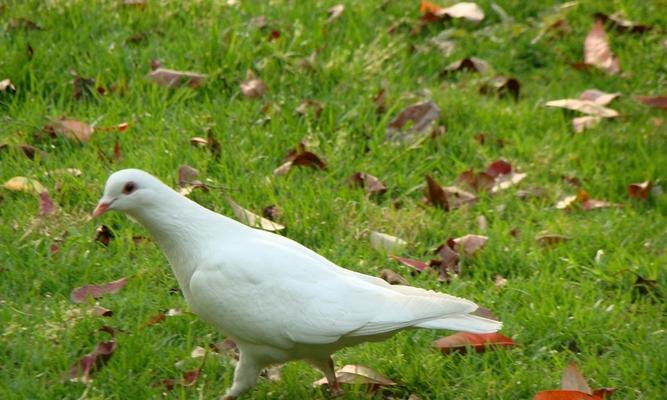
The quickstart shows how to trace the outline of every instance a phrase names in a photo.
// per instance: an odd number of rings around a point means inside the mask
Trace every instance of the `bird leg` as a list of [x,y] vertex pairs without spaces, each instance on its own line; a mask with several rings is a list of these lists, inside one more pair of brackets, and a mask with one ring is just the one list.
[[233,400],[249,389],[254,386],[258,378],[261,368],[261,367],[257,365],[256,361],[241,350],[239,362],[237,364],[234,375],[232,387],[227,392],[220,400]]
[[308,360],[311,365],[321,371],[325,376],[327,380],[329,393],[331,397],[337,397],[342,395],[343,393],[335,373],[334,363],[332,357],[327,357],[326,359]]

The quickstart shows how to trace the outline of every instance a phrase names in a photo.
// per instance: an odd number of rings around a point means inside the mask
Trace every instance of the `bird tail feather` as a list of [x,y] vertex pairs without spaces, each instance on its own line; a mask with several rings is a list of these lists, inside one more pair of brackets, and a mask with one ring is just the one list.
[[459,314],[461,315],[450,316],[443,318],[431,320],[415,325],[416,327],[430,329],[444,329],[477,333],[491,333],[499,331],[502,327],[502,322],[478,316],[466,314]]

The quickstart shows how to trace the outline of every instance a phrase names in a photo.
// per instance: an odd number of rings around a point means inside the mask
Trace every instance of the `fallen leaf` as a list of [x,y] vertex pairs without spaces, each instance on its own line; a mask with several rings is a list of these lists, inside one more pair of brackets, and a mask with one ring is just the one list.
[[571,239],[569,237],[557,234],[543,233],[536,236],[535,239],[540,246],[545,247],[551,246]]
[[193,146],[209,148],[217,161],[221,156],[222,151],[220,142],[214,137],[212,129],[209,129],[206,138],[200,137],[191,137],[190,142]]
[[317,118],[321,113],[324,107],[322,103],[316,100],[305,100],[294,110],[299,114],[304,116],[310,114]]
[[591,101],[599,105],[604,106],[608,104],[615,99],[620,96],[620,93],[608,93],[595,89],[588,89],[581,93],[579,97],[580,100]]
[[443,209],[447,212],[449,209],[449,202],[446,194],[441,185],[434,180],[429,174],[426,177],[427,184],[425,192],[426,200],[432,205]]
[[590,395],[593,393],[592,390],[581,373],[580,373],[575,364],[569,364],[565,369],[561,378],[561,389],[566,390],[571,390],[583,392]]
[[215,353],[224,354],[235,360],[239,360],[240,351],[236,343],[231,339],[225,339],[223,342],[215,343],[210,346]]
[[417,260],[410,259],[393,255],[391,255],[392,258],[396,260],[405,265],[415,269],[420,272],[426,270],[429,266],[427,263]]
[[96,228],[94,238],[95,241],[100,243],[105,246],[108,246],[110,242],[114,237],[114,236],[111,230],[105,225],[101,225]]
[[393,120],[388,125],[386,135],[387,140],[395,142],[408,142],[428,132],[432,129],[434,124],[439,119],[440,109],[433,101],[424,102],[412,105],[406,108]]
[[6,26],[10,29],[36,30],[43,30],[43,27],[39,24],[28,19],[23,17],[12,17]]
[[105,317],[110,317],[113,315],[113,311],[97,304],[96,304],[92,310],[93,314],[98,316]]
[[512,165],[506,161],[502,160],[496,160],[491,163],[487,168],[485,174],[493,178],[497,178],[498,176],[512,173]]
[[436,249],[436,253],[440,258],[440,260],[431,260],[430,266],[436,268],[439,272],[438,281],[448,283],[453,275],[457,275],[460,274],[461,267],[460,262],[460,257],[458,252],[454,250],[455,245],[454,240],[450,238]]
[[181,378],[177,380],[171,379],[166,379],[161,381],[160,385],[165,387],[167,391],[173,390],[175,386],[179,386],[188,387],[194,385],[201,372],[201,368],[194,369],[196,370],[187,371],[182,374]]
[[469,234],[467,235],[453,239],[453,241],[455,244],[454,250],[461,252],[462,251],[465,255],[470,256],[474,255],[478,251],[482,249],[489,237],[479,235]]
[[488,225],[486,217],[483,215],[479,215],[477,219],[477,221],[479,228],[480,231],[483,232],[487,231]]
[[165,311],[161,311],[155,315],[151,316],[144,326],[148,327],[159,323],[164,321],[168,317],[178,316],[182,315],[182,311],[178,309],[173,308]]
[[129,279],[127,276],[118,280],[99,285],[91,284],[76,288],[71,293],[71,298],[74,303],[83,303],[90,297],[97,299],[107,294],[113,294],[119,292],[127,283]]
[[40,213],[46,216],[51,215],[55,213],[56,209],[54,202],[49,195],[47,189],[39,193],[39,205]]
[[112,327],[104,326],[99,330],[111,334],[112,338],[110,341],[102,342],[98,343],[93,351],[85,355],[74,363],[70,368],[68,375],[70,381],[75,382],[80,382],[87,384],[91,382],[91,373],[101,368],[110,358],[116,349],[117,345],[115,337],[115,331]]
[[15,92],[16,88],[13,84],[10,79],[3,79],[0,83],[0,92]]
[[290,150],[287,155],[283,159],[283,163],[273,171],[274,175],[285,175],[291,170],[293,166],[305,166],[322,170],[326,169],[326,163],[315,154],[309,151],[306,151],[304,143],[300,143],[296,148]]
[[503,76],[497,76],[492,78],[483,84],[480,88],[480,93],[489,95],[490,94],[497,94],[501,96],[508,94],[515,100],[518,100],[520,92],[520,82],[515,78]]
[[371,231],[369,235],[370,242],[372,247],[379,251],[383,251],[389,253],[397,253],[404,249],[407,245],[407,242],[400,238],[383,233],[375,231]]
[[186,165],[180,165],[178,171],[178,179],[179,193],[184,196],[186,196],[193,192],[196,189],[200,189],[206,192],[208,188],[205,184],[200,181],[196,179],[198,175],[198,171],[194,168],[190,166]]
[[246,74],[246,80],[241,83],[240,86],[242,92],[245,97],[252,98],[258,98],[263,96],[266,92],[267,88],[264,82],[255,75],[253,71],[248,70]]
[[556,207],[558,209],[571,209],[578,205],[585,210],[591,210],[601,208],[615,208],[622,207],[622,205],[608,202],[603,200],[591,199],[588,193],[581,188],[576,195],[567,196],[557,202]]
[[508,188],[517,184],[523,180],[527,175],[527,173],[519,173],[511,172],[513,173],[498,176],[495,180],[494,184],[489,191],[492,193],[496,193],[500,191],[508,189]]
[[587,116],[576,117],[572,120],[572,124],[573,128],[576,133],[580,133],[587,129],[593,128],[599,124],[602,118],[598,116],[587,115]]
[[341,17],[346,7],[342,4],[337,4],[327,10],[328,18],[326,22],[328,24],[329,24]]
[[[385,376],[375,371],[368,367],[360,365],[345,365],[345,366],[336,371],[336,377],[339,383],[344,384],[360,384],[369,386],[369,392],[385,386],[395,386],[398,384]],[[328,384],[326,378],[323,378],[313,383],[314,386],[320,386]]]
[[497,274],[494,280],[494,284],[496,288],[501,288],[508,284],[508,280],[501,275],[499,274]]
[[11,178],[3,184],[3,187],[8,190],[16,192],[37,193],[43,193],[47,189],[40,183],[36,180],[29,178],[20,176],[16,176]]
[[516,345],[511,339],[499,333],[480,334],[465,332],[458,332],[458,333],[438,339],[434,344],[436,348],[440,349],[445,354],[456,352],[466,352],[468,348],[472,348],[478,352],[483,352],[489,349],[494,349],[498,347],[512,347]]
[[387,97],[386,89],[382,87],[378,91],[373,97],[372,99],[374,104],[375,104],[377,114],[382,114],[386,112],[386,95]]
[[604,25],[603,21],[598,19],[586,38],[584,44],[584,63],[598,68],[612,74],[616,74],[620,72],[620,67],[618,58],[614,57],[611,51],[607,35],[604,29]]
[[207,351],[206,349],[200,346],[196,346],[191,353],[191,358],[200,358],[205,356]]
[[88,142],[94,132],[94,128],[86,123],[76,120],[61,119],[57,120],[53,120],[45,126],[45,131],[52,136],[59,134],[70,140],[75,140],[82,143]]
[[595,18],[601,20],[607,24],[612,28],[620,32],[637,33],[643,33],[652,29],[652,26],[645,25],[624,19],[620,13],[615,13],[609,16],[603,13],[599,12],[594,14]]
[[640,183],[632,183],[628,185],[627,190],[629,196],[638,199],[643,200],[647,199],[652,187],[652,182],[648,180]]
[[198,88],[202,86],[207,78],[207,75],[199,73],[187,71],[180,71],[158,67],[156,68],[148,74],[149,79],[161,86],[172,88],[186,85],[192,88]]
[[409,285],[408,281],[404,278],[398,273],[392,270],[388,269],[383,269],[380,273],[380,278],[393,285]]
[[284,230],[285,226],[257,215],[235,203],[231,198],[226,198],[237,220],[249,226],[260,228],[267,231],[277,231]]
[[635,96],[636,100],[646,105],[656,108],[663,109],[667,109],[667,96]]
[[363,187],[366,191],[369,196],[376,195],[382,195],[387,191],[387,187],[376,177],[372,175],[365,173],[361,172],[357,172],[349,178],[351,182],[355,185],[359,187]]
[[269,205],[263,209],[262,216],[272,221],[276,221],[281,218],[281,217],[283,213],[281,209],[278,206],[274,205]]
[[563,108],[598,117],[609,118],[617,117],[620,114],[615,110],[602,106],[593,101],[577,99],[563,99],[559,100],[555,100],[545,103],[546,106],[551,107]]
[[490,65],[485,61],[479,58],[475,57],[469,57],[454,62],[448,65],[440,74],[441,77],[445,77],[455,72],[466,71],[478,72],[483,74],[487,72],[491,69]]
[[421,19],[427,22],[433,22],[449,18],[463,19],[477,23],[484,19],[484,12],[476,3],[466,2],[457,3],[449,7],[441,7],[427,1],[421,1],[419,9],[423,15]]
[[533,398],[533,400],[602,400],[602,398],[597,396],[593,396],[579,391],[565,390],[548,390],[546,391],[542,391],[536,394]]
[[[20,150],[29,160],[34,160],[37,155],[42,159],[46,157],[48,153],[33,146],[25,144],[19,144],[11,146]],[[0,149],[9,148],[11,145],[0,145]]]

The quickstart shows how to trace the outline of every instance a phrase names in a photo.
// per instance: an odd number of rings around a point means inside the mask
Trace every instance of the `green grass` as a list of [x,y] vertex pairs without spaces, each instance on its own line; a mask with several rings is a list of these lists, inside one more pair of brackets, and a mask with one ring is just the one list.
[[[271,203],[281,206],[287,235],[343,266],[376,276],[385,266],[402,273],[413,285],[465,296],[492,309],[506,323],[503,332],[522,345],[514,349],[478,354],[442,356],[430,344],[446,332],[406,331],[385,342],[348,348],[335,355],[337,365],[364,363],[402,384],[393,395],[405,399],[413,392],[423,399],[530,399],[536,391],[557,388],[563,366],[574,360],[593,387],[616,387],[615,399],[659,399],[667,383],[667,345],[664,298],[667,237],[667,199],[658,193],[642,203],[626,196],[626,184],[650,179],[664,186],[667,167],[667,125],[655,123],[666,114],[635,102],[633,94],[665,94],[667,78],[664,29],[640,35],[607,31],[623,71],[620,76],[577,71],[567,64],[582,60],[583,40],[593,23],[592,13],[622,11],[630,20],[666,27],[665,1],[584,1],[564,12],[572,29],[565,37],[530,43],[559,2],[497,1],[514,21],[503,23],[488,0],[479,1],[487,16],[479,26],[454,21],[456,50],[446,57],[428,42],[445,27],[433,25],[412,37],[407,29],[386,33],[393,21],[418,19],[418,1],[348,1],[343,17],[327,26],[326,10],[336,2],[245,2],[234,8],[221,1],[149,1],[145,9],[118,7],[118,1],[11,1],[0,4],[0,79],[11,78],[18,92],[0,94],[0,142],[33,144],[49,154],[31,161],[12,148],[0,151],[0,182],[20,174],[40,180],[60,207],[56,216],[40,217],[35,195],[0,191],[0,399],[77,399],[85,392],[88,399],[142,399],[163,397],[154,383],[199,366],[190,356],[192,348],[223,340],[216,330],[188,313],[148,328],[143,325],[160,310],[187,307],[182,297],[169,291],[177,285],[161,252],[154,245],[134,246],[132,236],[147,233],[122,215],[112,213],[95,222],[88,219],[110,172],[127,167],[142,168],[175,186],[180,163],[198,168],[201,177],[228,188],[237,202],[257,212]],[[484,196],[473,207],[448,212],[420,205],[425,174],[447,185],[468,168],[480,169],[499,157],[529,175],[519,188],[545,187],[546,199],[519,200],[511,189],[496,196]],[[402,256],[429,259],[431,249],[447,238],[479,232],[478,215],[488,218],[487,247],[467,263],[461,277],[444,286],[428,275],[415,276],[374,249],[365,238],[369,230],[380,230],[410,241]],[[426,89],[441,109],[441,122],[448,128],[445,137],[415,146],[396,146],[383,141],[387,124],[404,107],[418,100]],[[569,125],[573,114],[543,107],[544,101],[575,96],[589,87],[624,94],[610,106],[623,114],[579,135]],[[482,96],[477,91],[483,77],[467,72],[442,80],[437,73],[452,61],[468,56],[483,57],[498,73],[517,77],[523,86],[520,101]],[[321,376],[304,363],[290,363],[279,382],[263,380],[246,398],[321,398],[324,394],[310,384]],[[107,336],[96,331],[104,324],[120,329],[117,350],[107,365],[94,374],[91,386],[61,381],[70,365]],[[234,368],[228,360],[210,356],[196,385],[168,392],[168,399],[217,398],[230,384]],[[62,139],[35,139],[45,123],[62,115],[107,127],[128,121],[130,128],[122,133],[98,131],[87,145]],[[111,318],[84,315],[86,306],[73,304],[68,297],[74,287],[122,278],[133,276],[122,292],[102,298],[100,304],[115,311]],[[591,196],[623,204],[623,209],[563,212],[552,207],[559,198],[576,191],[561,180],[560,175],[578,176]],[[168,90],[146,79],[151,59],[160,59],[165,67],[210,74],[204,88]],[[281,178],[271,175],[283,155],[303,139],[329,163],[327,172],[300,168]],[[119,85],[125,92],[76,100],[72,96],[70,68],[104,86]],[[356,171],[368,172],[385,181],[390,190],[381,200],[370,200],[345,182]],[[243,98],[238,86],[252,68],[270,88],[263,100]],[[223,147],[220,160],[188,143],[191,136],[204,136],[210,128]],[[232,214],[219,191],[193,193],[193,199],[228,216]],[[268,32],[248,26],[249,18],[265,14],[282,33],[278,40],[267,42]],[[293,111],[305,98],[324,102],[321,118],[301,117]],[[548,250],[538,246],[533,237],[544,230],[573,238]],[[108,224],[116,236],[107,248],[92,240],[98,223]],[[382,85],[388,90],[387,114],[377,115],[372,98]],[[657,281],[657,291],[643,296],[633,286],[637,275]],[[112,164],[98,160],[98,149],[109,154],[119,139],[124,158]],[[13,29],[9,21],[22,16],[39,23],[44,30]],[[82,177],[46,175],[59,168],[80,168]],[[313,70],[300,67],[299,60],[319,51]],[[68,234],[55,255],[48,249],[66,230]],[[510,281],[499,291],[493,284],[496,273]],[[367,397],[361,388],[351,388],[345,398]],[[146,40],[132,45],[126,38],[144,32]],[[485,131],[488,144],[478,145],[473,135]],[[597,250],[605,251],[600,263],[594,260]],[[521,232],[516,240],[509,232],[516,227]]]

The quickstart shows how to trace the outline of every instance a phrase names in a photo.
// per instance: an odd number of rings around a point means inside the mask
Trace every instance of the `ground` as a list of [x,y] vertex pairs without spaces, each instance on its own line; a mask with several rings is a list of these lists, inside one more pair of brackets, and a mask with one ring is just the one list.
[[[483,353],[443,355],[432,347],[433,340],[452,332],[406,331],[385,342],[354,347],[335,354],[336,364],[366,364],[402,385],[391,391],[397,399],[416,394],[423,399],[530,399],[537,391],[558,388],[562,367],[575,361],[592,387],[615,387],[617,399],[657,399],[663,395],[667,377],[664,291],[667,236],[667,201],[664,194],[667,146],[665,112],[637,102],[633,96],[666,94],[664,1],[580,1],[558,10],[559,2],[479,1],[486,16],[483,22],[439,21],[412,32],[421,15],[418,1],[349,1],[340,17],[327,23],[327,11],[335,2],[302,2],[148,1],[145,7],[119,5],[124,2],[12,1],[0,5],[0,80],[9,78],[16,89],[0,92],[0,159],[0,183],[18,175],[36,179],[47,188],[58,209],[53,215],[40,216],[37,195],[0,191],[0,397],[7,399],[143,399],[148,398],[213,399],[230,385],[233,367],[227,357],[209,356],[195,385],[169,390],[154,384],[198,367],[202,360],[189,357],[193,348],[224,340],[213,328],[188,313],[165,258],[152,243],[135,245],[133,238],[147,233],[123,215],[111,213],[96,221],[89,218],[111,171],[131,167],[145,169],[176,187],[178,166],[191,165],[212,190],[192,192],[191,198],[223,214],[233,215],[219,187],[224,187],[237,203],[258,213],[271,203],[280,206],[285,234],[348,268],[376,276],[385,267],[401,273],[411,285],[443,291],[484,304],[506,323],[502,332],[521,346]],[[520,184],[496,195],[482,194],[475,204],[449,212],[421,203],[426,174],[449,186],[466,169],[482,170],[495,159],[505,159],[527,176]],[[400,256],[429,261],[435,248],[448,238],[474,233],[489,237],[485,249],[465,260],[461,276],[444,285],[428,272],[416,275],[371,246],[367,235],[374,229],[408,241]],[[578,70],[570,65],[583,60],[583,42],[594,23],[594,12],[617,13],[655,28],[645,33],[621,33],[606,25],[613,53],[620,59],[621,74],[612,75],[596,69]],[[438,104],[445,135],[413,144],[393,144],[384,139],[388,124],[404,107],[427,98]],[[622,93],[610,106],[622,114],[579,134],[570,127],[574,112],[544,107],[545,101],[575,97],[590,88]],[[322,398],[323,391],[310,385],[321,375],[302,362],[286,365],[279,381],[263,380],[246,398]],[[117,349],[106,365],[93,373],[90,386],[66,381],[69,366],[109,335],[97,330],[105,324],[117,328]],[[132,278],[120,292],[102,297],[98,303],[114,312],[110,318],[86,314],[94,302],[73,304],[69,293],[78,286],[111,281],[128,275]],[[148,80],[151,61],[159,58],[163,67],[208,74],[202,87],[165,88]],[[297,167],[286,176],[273,175],[283,156],[302,141],[327,163],[326,171]],[[87,143],[45,134],[44,126],[62,116],[95,125],[96,130]],[[495,74],[516,77],[522,85],[519,99],[479,94],[480,84]],[[581,189],[594,198],[621,204],[621,208],[558,210],[556,201]],[[349,175],[361,171],[379,177],[389,192],[375,199],[348,184]],[[485,59],[494,70],[481,75],[470,71],[444,76],[439,73],[452,62],[471,55]],[[268,86],[263,98],[246,98],[239,88],[250,69]],[[628,197],[627,184],[650,180],[656,188],[644,201]],[[190,138],[211,133],[220,144],[220,154],[190,144]],[[431,40],[450,27],[454,50],[447,56]],[[321,115],[300,115],[294,111],[306,98],[323,103]],[[570,240],[544,248],[534,238],[543,231],[567,236]],[[561,36],[551,30],[534,40],[560,14],[568,20],[569,30]],[[107,224],[115,235],[107,247],[94,240],[96,226]],[[148,319],[167,308],[187,311],[147,328]],[[96,82],[75,99],[72,72]],[[16,145],[30,144],[46,152],[29,160]],[[379,114],[373,98],[382,87],[386,90],[386,111]],[[516,190],[542,188],[542,197],[520,199]],[[347,398],[371,397],[360,387],[347,388]],[[82,176],[53,173],[62,168],[79,168]],[[509,281],[499,289],[493,282],[498,274]],[[269,26],[261,28],[253,17],[266,16]],[[577,177],[581,188],[574,187],[561,177]],[[486,231],[477,224],[481,214],[488,221]],[[123,158],[112,156],[117,142]]]

